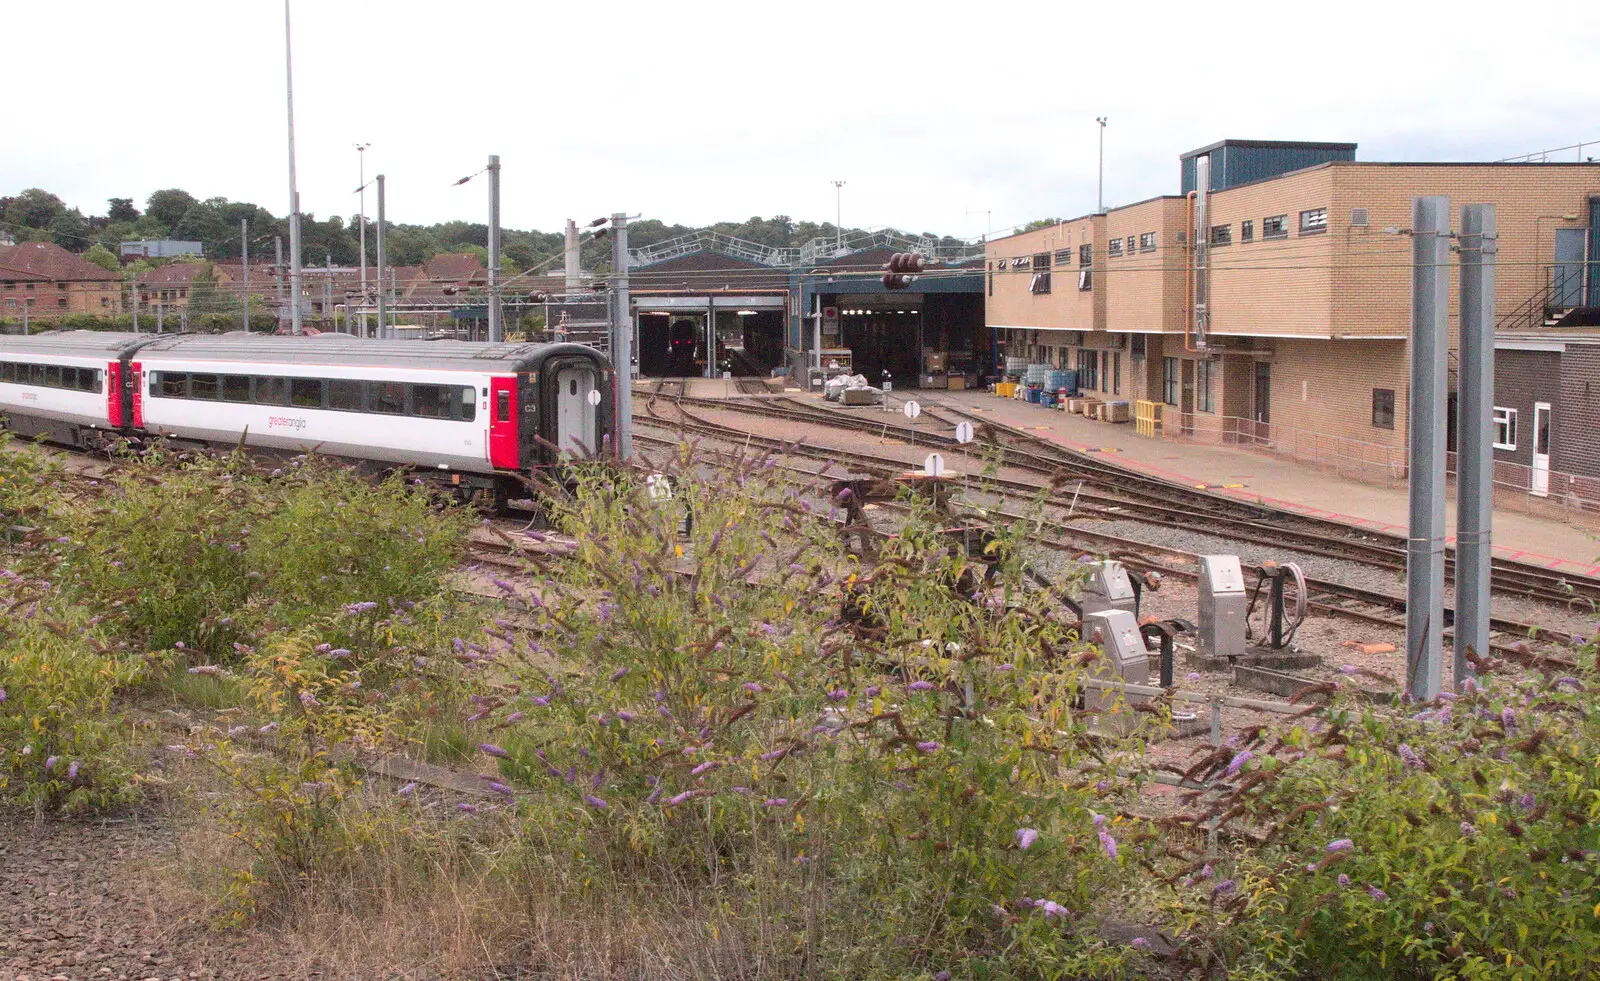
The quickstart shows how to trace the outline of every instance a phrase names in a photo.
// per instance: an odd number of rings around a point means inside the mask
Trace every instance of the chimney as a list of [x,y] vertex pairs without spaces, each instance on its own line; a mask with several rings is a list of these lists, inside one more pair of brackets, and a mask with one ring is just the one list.
[[565,240],[565,288],[568,293],[576,292],[581,286],[581,276],[579,254],[579,234],[575,220],[569,218],[566,223]]

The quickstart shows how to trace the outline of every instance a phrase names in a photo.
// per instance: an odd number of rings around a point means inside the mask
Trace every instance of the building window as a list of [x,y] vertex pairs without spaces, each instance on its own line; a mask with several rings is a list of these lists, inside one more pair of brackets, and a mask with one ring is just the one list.
[[1126,237],[1126,251],[1129,255],[1134,254],[1136,247],[1136,236],[1131,235]]
[[57,301],[58,308],[66,308],[68,305],[68,299],[65,297],[59,297]]
[[991,264],[990,271],[988,274],[988,296],[993,298],[994,290],[995,276],[993,270],[993,264]]
[[1120,257],[1122,254],[1122,239],[1119,237],[1114,237],[1109,240],[1108,247],[1108,257]]
[[1196,361],[1195,372],[1195,387],[1196,409],[1200,412],[1211,413],[1215,412],[1214,405],[1213,382],[1215,361],[1207,360]]
[[1212,226],[1210,232],[1210,244],[1213,246],[1225,246],[1231,244],[1232,241],[1230,224]]
[[1112,362],[1110,376],[1111,390],[1113,394],[1121,394],[1120,378],[1122,367],[1121,352],[1114,352],[1112,355]]
[[1043,272],[1035,272],[1032,277],[1030,284],[1030,292],[1034,294],[1047,294],[1051,293],[1051,274],[1048,270]]
[[1087,268],[1092,265],[1092,244],[1084,244],[1079,247],[1079,266]]
[[1495,407],[1493,411],[1493,424],[1494,428],[1493,445],[1495,449],[1512,450],[1517,449],[1517,410],[1512,408]]
[[1146,353],[1146,337],[1142,334],[1132,334],[1130,344],[1131,356],[1133,360],[1138,361],[1144,360]]
[[1078,355],[1078,386],[1082,389],[1093,389],[1097,387],[1098,365],[1098,352],[1091,350],[1079,350]]
[[1180,377],[1180,360],[1175,357],[1164,357],[1163,362],[1163,402],[1167,405],[1177,406],[1179,401]]
[[1393,430],[1395,426],[1395,391],[1391,389],[1374,388],[1372,394],[1372,425],[1376,428]]
[[1304,235],[1321,233],[1327,231],[1327,213],[1326,208],[1319,208],[1300,212],[1300,221],[1299,234]]
[[1067,266],[1071,264],[1072,258],[1072,248],[1057,249],[1054,255],[1054,264],[1058,266]]
[[1155,251],[1157,247],[1156,242],[1156,232],[1140,233],[1139,240],[1139,248],[1141,252]]
[[1286,215],[1279,215],[1262,218],[1262,236],[1263,240],[1287,237]]
[[1090,269],[1085,268],[1080,270],[1078,281],[1078,287],[1079,291],[1089,291],[1092,287],[1092,278]]
[[1030,267],[1031,261],[1029,257],[1017,257],[1012,260],[1012,266],[1013,270],[1022,270]]
[[1003,272],[1007,267],[1007,259],[1002,258],[997,261],[997,268]]
[[1242,220],[1240,228],[1240,239],[1241,243],[1248,243],[1254,240],[1254,220]]

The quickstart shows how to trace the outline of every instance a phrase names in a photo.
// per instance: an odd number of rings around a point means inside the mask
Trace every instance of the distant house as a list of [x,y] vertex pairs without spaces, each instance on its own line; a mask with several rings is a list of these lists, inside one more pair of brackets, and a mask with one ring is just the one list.
[[121,277],[52,243],[29,242],[12,245],[0,245],[0,315],[9,320],[34,319],[51,319],[70,314],[115,314],[123,310]]
[[[170,264],[153,269],[140,276],[137,281],[139,300],[142,306],[150,306],[158,303],[170,309],[182,308],[188,304],[195,279],[209,268],[219,289],[231,295],[237,294],[243,287],[243,269],[238,265],[226,265],[201,262],[187,262]],[[250,267],[250,292],[255,295],[270,295],[273,288],[272,267],[268,265]]]
[[203,243],[196,241],[168,240],[141,240],[119,243],[119,253],[124,261],[139,258],[169,258],[203,255]]

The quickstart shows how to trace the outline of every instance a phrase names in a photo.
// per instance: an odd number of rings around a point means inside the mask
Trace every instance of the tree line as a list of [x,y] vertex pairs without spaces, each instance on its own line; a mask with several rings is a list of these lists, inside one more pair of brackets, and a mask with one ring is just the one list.
[[[141,211],[132,198],[109,198],[104,215],[86,215],[46,189],[30,188],[0,199],[0,227],[19,241],[51,241],[114,270],[119,242],[146,239],[172,239],[203,242],[205,257],[218,262],[237,261],[241,254],[240,219],[248,221],[251,258],[271,257],[275,235],[288,242],[288,221],[255,204],[214,197],[202,200],[179,188],[163,189],[149,195]],[[485,259],[488,234],[486,223],[451,221],[429,225],[389,223],[386,229],[386,261],[395,266],[421,265],[437,254],[477,251]],[[306,212],[301,216],[302,261],[309,264],[357,265],[359,258],[360,216],[319,218]],[[838,233],[833,223],[800,221],[780,215],[714,223],[709,229],[771,248],[797,248],[814,238],[833,238]],[[502,229],[502,252],[508,272],[560,267],[564,243],[563,231]],[[630,245],[642,248],[697,231],[696,227],[647,218],[630,224]],[[604,270],[609,267],[610,242],[586,240],[582,247],[582,263],[586,269]],[[376,223],[367,217],[367,264],[374,262]],[[924,232],[948,246],[957,239]],[[864,230],[844,229],[847,237]]]

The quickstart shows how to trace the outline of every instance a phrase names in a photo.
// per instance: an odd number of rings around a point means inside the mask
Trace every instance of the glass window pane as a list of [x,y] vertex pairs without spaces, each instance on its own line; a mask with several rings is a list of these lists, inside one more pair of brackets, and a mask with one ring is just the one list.
[[78,371],[78,386],[81,391],[95,393],[102,391],[102,370],[81,367]]
[[363,383],[357,380],[341,379],[331,379],[328,381],[329,397],[328,408],[352,411],[361,411],[363,407]]
[[188,378],[187,373],[169,372],[161,372],[157,378],[157,390],[160,397],[173,398],[183,398],[187,396]]
[[235,402],[250,402],[250,377],[241,375],[223,375],[221,379],[221,394],[224,401]]
[[384,414],[402,414],[405,410],[405,387],[404,383],[386,382],[370,382],[368,394],[370,412]]
[[195,374],[190,376],[190,397],[195,399],[214,400],[218,397],[218,376],[214,374]]
[[8,383],[14,383],[16,378],[16,364],[7,362],[0,365],[0,381]]
[[48,387],[61,387],[62,383],[62,371],[61,366],[51,365],[45,367],[44,385]]
[[428,418],[450,418],[449,405],[445,402],[445,389],[439,385],[411,385],[413,407],[412,414]]
[[320,408],[323,404],[323,390],[324,384],[321,379],[292,379],[291,384],[291,404],[295,406],[313,408]]
[[254,401],[259,404],[276,405],[288,405],[287,392],[287,379],[275,377],[255,377],[254,382]]

